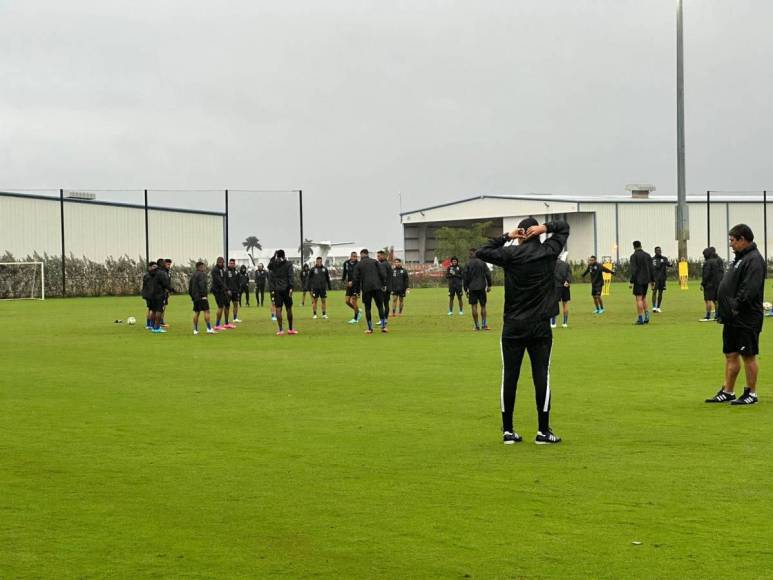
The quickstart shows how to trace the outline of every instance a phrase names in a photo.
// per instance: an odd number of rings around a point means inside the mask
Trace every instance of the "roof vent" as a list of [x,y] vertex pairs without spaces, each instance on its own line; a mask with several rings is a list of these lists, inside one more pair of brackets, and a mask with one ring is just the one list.
[[70,199],[87,200],[95,200],[96,196],[94,193],[86,192],[70,191],[65,194],[66,197]]
[[648,199],[650,193],[656,190],[655,185],[649,184],[629,184],[624,188],[631,193],[631,197],[634,199]]

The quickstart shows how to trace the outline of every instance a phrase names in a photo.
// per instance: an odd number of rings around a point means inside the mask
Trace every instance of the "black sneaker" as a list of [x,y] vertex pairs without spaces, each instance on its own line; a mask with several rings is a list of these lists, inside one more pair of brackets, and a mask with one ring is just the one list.
[[505,431],[503,434],[503,441],[505,445],[511,445],[522,441],[522,437],[514,432]]
[[545,433],[538,431],[535,439],[535,443],[539,445],[545,445],[556,444],[561,442],[561,438],[554,435],[552,431],[549,430]]
[[755,404],[759,401],[755,394],[752,394],[749,388],[745,388],[742,396],[736,400],[731,402],[731,405],[750,405]]
[[737,398],[734,393],[726,393],[723,388],[721,388],[714,397],[705,400],[705,403],[723,403],[733,401]]

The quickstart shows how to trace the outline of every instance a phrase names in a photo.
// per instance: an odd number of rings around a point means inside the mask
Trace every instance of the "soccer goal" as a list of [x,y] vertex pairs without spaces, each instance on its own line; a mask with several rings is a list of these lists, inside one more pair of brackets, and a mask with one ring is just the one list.
[[45,300],[45,271],[43,262],[0,262],[0,300],[36,299]]

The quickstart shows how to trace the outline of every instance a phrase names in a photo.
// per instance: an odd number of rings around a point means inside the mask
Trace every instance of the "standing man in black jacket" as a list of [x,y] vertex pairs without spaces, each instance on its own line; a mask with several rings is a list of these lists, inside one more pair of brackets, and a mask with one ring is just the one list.
[[649,285],[654,282],[654,278],[652,268],[652,259],[650,255],[642,249],[641,241],[633,241],[634,252],[630,258],[630,286],[633,290],[637,309],[638,318],[635,324],[640,325],[648,324],[650,319],[647,303],[647,293]]
[[151,307],[153,311],[154,318],[153,333],[164,333],[168,332],[162,327],[162,319],[164,315],[164,307],[168,294],[173,291],[167,265],[163,259],[158,259],[157,266],[151,288]]
[[674,265],[666,257],[662,255],[662,251],[660,247],[655,247],[654,250],[655,253],[652,259],[652,267],[654,279],[653,287],[653,312],[661,313],[663,293],[666,289],[667,269]]
[[589,257],[587,268],[582,274],[582,278],[589,274],[591,277],[591,291],[594,304],[594,314],[602,314],[605,312],[602,295],[604,284],[603,273],[614,274],[614,271],[607,268],[602,264],[599,263],[595,254]]
[[318,300],[321,299],[322,307],[322,318],[327,320],[326,305],[327,291],[331,289],[331,284],[329,272],[323,263],[322,257],[316,257],[315,264],[310,270],[309,275],[309,284],[312,300],[313,319],[317,319],[317,308]]
[[[491,330],[487,324],[487,313],[486,309],[487,301],[487,295],[491,288],[492,284],[491,272],[487,265],[481,260],[476,257],[476,249],[472,248],[469,252],[469,258],[464,271],[463,287],[469,303],[471,307],[475,331],[485,330],[486,331]],[[480,315],[482,324],[479,326],[478,307],[479,303],[481,310]]]
[[361,314],[358,305],[358,296],[361,290],[354,285],[354,273],[358,263],[358,257],[356,252],[351,252],[350,259],[343,264],[342,282],[345,284],[346,305],[354,311],[354,317],[348,322],[352,324],[358,323],[361,318]]
[[207,328],[207,334],[216,334],[211,326],[210,309],[208,298],[208,292],[207,275],[204,269],[204,262],[200,261],[196,263],[196,270],[192,275],[189,281],[188,291],[193,303],[193,335],[199,335],[198,327],[199,315],[203,311]]
[[360,253],[360,260],[354,271],[354,285],[362,291],[362,295],[368,329],[364,333],[369,334],[373,333],[371,310],[373,301],[375,301],[379,316],[379,322],[383,333],[387,333],[387,320],[384,314],[383,295],[387,283],[385,270],[378,262],[369,257],[368,249],[362,249]]
[[[766,263],[756,247],[752,230],[746,224],[738,224],[729,231],[729,242],[735,254],[735,259],[724,275],[718,289],[718,300],[719,320],[723,325],[723,352],[725,356],[725,376],[723,386],[714,397],[706,400],[707,403],[721,403],[730,401],[732,405],[750,405],[758,403],[757,390],[759,337],[763,324],[763,309],[764,283],[766,275]],[[737,399],[734,393],[735,382],[740,371],[740,362],[739,358],[743,360],[746,382],[743,395]]]
[[264,296],[267,282],[268,272],[264,268],[263,264],[259,263],[254,273],[254,277],[256,290],[256,305],[262,307],[264,303]]
[[377,253],[377,259],[380,266],[384,269],[386,277],[386,285],[382,295],[382,299],[384,314],[384,318],[388,320],[389,314],[389,303],[391,292],[391,286],[393,274],[393,267],[388,263],[386,252],[380,249]]
[[714,319],[718,318],[717,297],[718,290],[722,277],[722,269],[721,262],[715,256],[712,248],[705,248],[703,251],[704,261],[702,268],[702,275],[701,288],[703,291],[706,313],[704,318],[699,320],[703,322],[708,322],[713,320],[711,314],[713,308],[715,315]]
[[302,306],[305,306],[305,299],[307,292],[310,292],[309,280],[309,276],[310,268],[308,264],[304,263],[302,266],[300,276],[300,280],[302,291]]
[[453,311],[454,297],[457,297],[459,309],[458,315],[463,315],[463,305],[462,298],[464,287],[464,273],[463,269],[459,264],[458,257],[452,257],[451,262],[446,271],[446,277],[448,281],[449,299],[449,305],[448,316],[453,316]]
[[[403,268],[401,259],[396,258],[392,274],[391,286],[392,294],[392,316],[401,316],[403,312],[404,300],[409,287],[409,276],[407,271]],[[398,300],[399,302],[399,311],[398,308]]]
[[220,331],[225,330],[221,323],[223,312],[228,303],[229,298],[227,292],[225,281],[225,262],[223,257],[217,257],[216,264],[211,271],[211,291],[215,298],[217,306],[215,331]]
[[[559,258],[556,262],[554,273],[554,280],[558,302],[561,302],[563,309],[563,319],[562,328],[568,328],[569,305],[571,298],[570,288],[572,281],[571,269],[565,261]],[[556,328],[556,316],[551,319],[551,328]]]
[[[229,259],[228,265],[225,274],[225,282],[229,300],[226,301],[226,305],[224,310],[225,318],[225,323],[224,328],[229,329],[235,329],[236,327],[234,323],[241,322],[238,318],[239,298],[239,276],[236,267],[235,259]],[[229,303],[233,305],[233,322],[229,324]]]
[[[523,440],[514,430],[513,415],[517,385],[524,353],[529,352],[536,395],[538,421],[537,444],[556,444],[562,440],[552,433],[550,426],[550,363],[552,347],[552,333],[548,320],[559,312],[554,289],[555,263],[569,236],[569,225],[561,220],[541,225],[533,218],[526,218],[520,222],[518,228],[490,242],[475,253],[483,261],[503,267],[505,274],[505,293],[504,320],[501,343],[503,373],[500,393],[504,444],[512,444]],[[546,233],[553,234],[544,242],[540,242],[540,235]],[[505,245],[509,240],[518,239],[518,245]]]
[[292,310],[293,302],[292,298],[293,290],[293,266],[286,258],[284,250],[280,249],[275,252],[269,263],[268,268],[271,274],[269,281],[271,293],[273,297],[278,329],[277,335],[284,335],[283,325],[282,308],[285,307],[288,323],[288,335],[294,335],[299,334],[297,330],[293,329],[293,314]]
[[249,279],[249,275],[247,271],[247,267],[243,264],[239,269],[239,305],[241,308],[243,295],[246,299],[246,304],[249,308],[250,304]]
[[153,280],[155,275],[155,271],[158,266],[156,262],[150,262],[148,265],[148,270],[143,276],[142,289],[141,293],[142,297],[145,301],[147,310],[146,315],[146,329],[151,331],[154,327],[154,314],[151,307]]

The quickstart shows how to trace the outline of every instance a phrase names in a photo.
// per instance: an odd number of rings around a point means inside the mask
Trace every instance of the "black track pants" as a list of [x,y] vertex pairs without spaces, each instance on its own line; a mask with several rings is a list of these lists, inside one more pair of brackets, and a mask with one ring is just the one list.
[[379,322],[385,319],[383,302],[382,298],[383,294],[381,290],[377,290],[373,291],[363,291],[362,296],[365,309],[366,320],[370,328],[372,319],[371,313],[372,303],[374,301],[378,310],[379,318]]

